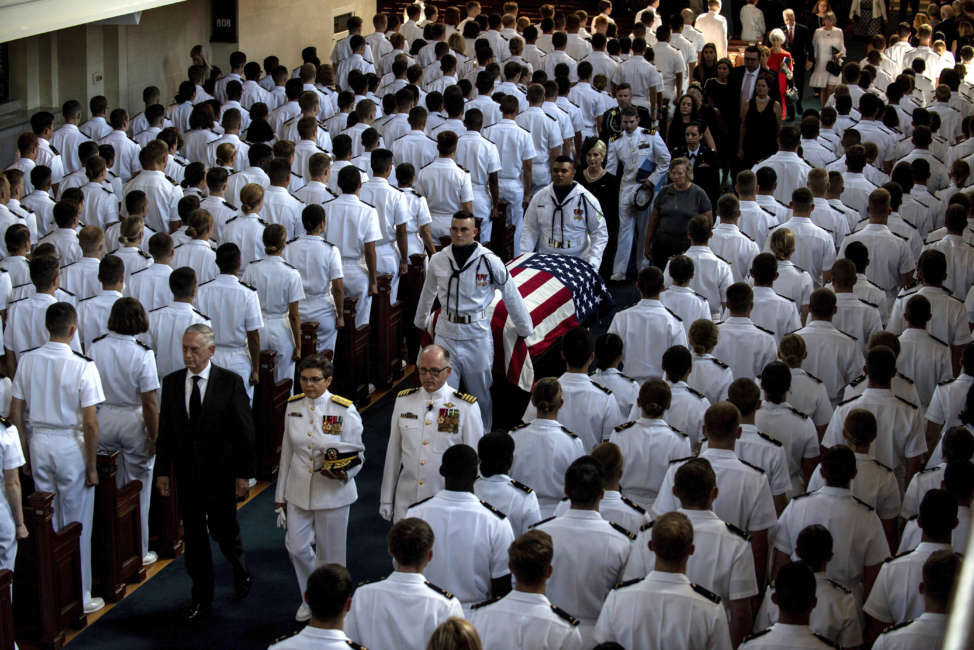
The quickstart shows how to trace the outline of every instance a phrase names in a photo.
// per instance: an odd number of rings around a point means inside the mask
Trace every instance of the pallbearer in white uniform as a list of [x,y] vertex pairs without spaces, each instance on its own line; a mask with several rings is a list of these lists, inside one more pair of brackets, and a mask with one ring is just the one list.
[[155,357],[151,349],[135,337],[148,331],[148,318],[140,302],[134,298],[121,298],[112,305],[107,324],[108,333],[96,338],[88,351],[103,380],[105,401],[98,409],[99,436],[98,447],[100,452],[121,451],[116,480],[120,488],[136,480],[141,481],[140,501],[141,515],[141,544],[143,565],[150,565],[158,559],[157,553],[148,550],[149,534],[148,525],[155,451],[155,442],[158,432],[158,405],[156,393],[160,386]]
[[301,321],[299,313],[299,301],[305,297],[301,275],[297,269],[282,258],[285,248],[286,228],[279,224],[273,224],[264,229],[263,238],[266,257],[250,263],[243,275],[243,282],[257,289],[264,325],[260,332],[260,337],[263,347],[276,351],[275,368],[275,383],[293,377],[295,362],[300,359],[301,343]]
[[[311,355],[302,360],[298,368],[302,394],[293,396],[287,405],[275,501],[279,526],[286,525],[286,545],[297,575],[299,593],[304,594],[311,574],[316,568],[329,563],[345,564],[349,507],[358,497],[354,476],[360,471],[364,461],[361,417],[350,400],[332,394],[327,390],[333,379],[333,366],[331,360],[321,355]],[[307,603],[302,603],[295,617],[301,622],[310,619],[311,611]]]

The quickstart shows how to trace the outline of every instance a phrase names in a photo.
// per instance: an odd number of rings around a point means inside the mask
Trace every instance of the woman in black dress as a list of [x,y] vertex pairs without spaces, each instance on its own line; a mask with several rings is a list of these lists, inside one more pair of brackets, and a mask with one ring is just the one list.
[[728,58],[723,58],[718,61],[716,69],[717,76],[707,81],[704,87],[705,102],[715,110],[717,119],[718,127],[712,130],[724,183],[733,184],[730,176],[738,148],[737,127],[739,119],[739,110],[738,101],[733,88],[728,84],[733,64]]
[[705,84],[710,79],[716,76],[716,67],[718,59],[717,50],[715,44],[711,43],[706,43],[701,51],[699,55],[699,60],[693,71],[693,80],[701,84]]
[[770,96],[771,79],[761,74],[755,82],[755,94],[741,114],[741,129],[738,154],[747,168],[777,152],[777,137],[781,121],[781,105]]
[[587,165],[576,170],[576,181],[595,196],[599,202],[605,219],[609,237],[608,243],[603,253],[601,266],[599,272],[607,280],[611,275],[618,241],[619,221],[619,179],[604,168],[607,151],[605,143],[596,137],[588,137],[582,145],[582,158]]

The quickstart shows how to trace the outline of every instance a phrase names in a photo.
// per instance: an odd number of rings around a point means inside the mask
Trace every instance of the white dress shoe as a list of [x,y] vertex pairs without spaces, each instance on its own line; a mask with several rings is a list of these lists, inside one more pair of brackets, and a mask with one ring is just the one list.
[[84,602],[84,614],[91,614],[97,612],[105,607],[105,602],[102,598],[98,597],[94,597]]
[[151,565],[158,561],[158,557],[157,553],[152,551],[148,551],[146,555],[143,556],[142,561],[143,566],[146,567]]

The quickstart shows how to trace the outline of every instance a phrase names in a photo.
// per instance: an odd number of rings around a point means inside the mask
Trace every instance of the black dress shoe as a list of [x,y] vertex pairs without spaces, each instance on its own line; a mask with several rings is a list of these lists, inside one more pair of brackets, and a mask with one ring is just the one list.
[[248,574],[241,578],[235,579],[234,602],[239,602],[245,599],[250,592],[252,587],[253,581],[252,577]]
[[194,624],[199,623],[209,618],[211,612],[211,608],[209,604],[205,604],[198,602],[192,602],[183,614],[183,622],[189,624]]

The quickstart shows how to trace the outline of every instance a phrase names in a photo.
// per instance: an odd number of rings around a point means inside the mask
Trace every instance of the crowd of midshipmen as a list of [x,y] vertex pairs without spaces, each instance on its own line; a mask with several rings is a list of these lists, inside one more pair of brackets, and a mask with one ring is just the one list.
[[[252,397],[261,347],[277,351],[276,379],[294,376],[302,320],[319,322],[319,351],[333,350],[344,297],[357,297],[356,325],[367,323],[379,275],[403,276],[410,255],[432,255],[416,324],[436,337],[416,362],[422,385],[398,396],[379,498],[396,572],[352,594],[344,553],[350,476],[329,479],[345,497],[307,510],[345,513],[300,538],[318,557],[301,570],[290,538],[308,629],[279,647],[354,640],[370,647],[421,647],[463,638],[468,647],[736,647],[752,632],[744,647],[913,647],[940,642],[958,557],[966,548],[974,480],[974,347],[969,345],[974,314],[974,194],[968,191],[973,154],[970,45],[944,53],[934,19],[872,42],[862,63],[846,62],[822,111],[806,111],[797,127],[781,125],[780,72],[766,67],[769,52],[794,38],[795,12],[784,11],[771,47],[749,46],[741,66],[706,54],[727,51],[728,28],[718,3],[665,16],[655,2],[639,11],[630,37],[619,34],[605,0],[594,17],[543,6],[539,25],[518,16],[515,2],[488,16],[472,1],[463,10],[409,6],[405,20],[377,13],[367,37],[355,17],[325,64],[309,46],[293,71],[269,55],[262,66],[236,51],[223,75],[194,48],[188,75],[169,106],[156,86],[144,89],[145,110],[110,109],[105,98],[66,102],[60,117],[40,111],[17,141],[18,156],[0,178],[0,297],[6,308],[3,343],[13,419],[0,446],[7,485],[0,566],[10,568],[24,527],[15,474],[28,459],[37,488],[56,492],[56,527],[80,520],[86,612],[104,604],[90,595],[90,530],[95,450],[123,449],[122,481],[143,480],[143,562],[152,563],[147,527],[160,378],[182,367],[182,335],[190,324],[211,325],[215,336],[215,364],[239,373]],[[531,334],[530,318],[501,260],[484,247],[494,222],[515,229],[515,249],[578,256],[616,282],[635,277],[641,300],[616,314],[605,336],[574,329],[561,341],[566,374],[537,381],[521,427],[490,434],[492,341],[487,309],[499,288],[519,337]],[[720,155],[739,146],[734,115],[719,116],[722,83],[744,116],[771,96],[777,151],[745,170]],[[361,420],[347,401],[328,398],[323,432],[361,452]],[[76,312],[77,334],[48,331],[58,302]],[[617,183],[607,191],[586,190],[584,169],[603,168]],[[693,203],[639,201],[642,186],[669,198],[698,187]],[[78,404],[58,403],[53,383],[77,386]],[[688,245],[656,247],[661,222]],[[300,397],[287,407],[290,414],[316,405]],[[434,324],[428,311],[436,297],[444,311]],[[279,485],[277,503],[293,502]],[[961,19],[974,9],[955,2]]]

